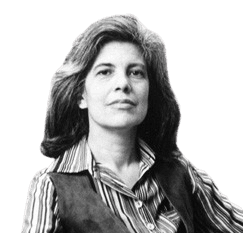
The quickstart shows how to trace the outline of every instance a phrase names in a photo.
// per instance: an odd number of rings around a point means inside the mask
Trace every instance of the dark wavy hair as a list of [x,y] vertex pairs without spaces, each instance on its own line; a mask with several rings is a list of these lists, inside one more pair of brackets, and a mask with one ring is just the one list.
[[157,157],[162,158],[168,158],[173,155],[178,154],[179,150],[176,143],[177,134],[180,118],[180,113],[179,108],[169,82],[164,45],[159,36],[145,28],[134,16],[121,15],[105,18],[93,24],[78,37],[60,69],[54,75],[46,118],[44,139],[41,144],[41,150],[44,155],[56,158],[81,140],[82,137],[88,134],[89,128],[87,109],[81,110],[78,105],[84,86],[84,82],[87,74],[91,68],[101,48],[107,43],[113,41],[131,42],[139,47],[144,57],[147,66],[147,70],[149,78],[149,105],[148,112],[145,119],[138,127],[138,136],[146,142],[155,152]]

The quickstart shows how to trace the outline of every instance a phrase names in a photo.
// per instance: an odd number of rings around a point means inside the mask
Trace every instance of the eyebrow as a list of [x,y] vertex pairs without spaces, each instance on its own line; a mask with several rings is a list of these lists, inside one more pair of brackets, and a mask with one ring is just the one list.
[[139,66],[140,67],[144,69],[145,71],[147,69],[145,64],[138,62],[140,63],[132,63],[128,65],[128,68],[131,68]]
[[104,66],[111,67],[115,67],[113,64],[109,63],[101,63],[97,65],[93,68],[95,70],[100,67]]
[[[146,70],[146,65],[142,63],[138,62],[140,63],[130,63],[128,66],[128,68],[132,68],[137,66],[141,67]],[[93,68],[95,70],[100,67],[104,66],[111,67],[115,67],[115,65],[111,63],[101,63],[97,65]]]

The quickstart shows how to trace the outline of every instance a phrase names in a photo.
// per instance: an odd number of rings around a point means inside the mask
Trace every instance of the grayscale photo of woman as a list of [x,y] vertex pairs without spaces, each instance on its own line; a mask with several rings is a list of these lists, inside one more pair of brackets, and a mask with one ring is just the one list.
[[35,176],[30,189],[22,233],[33,232],[145,232],[243,232],[243,211],[226,200],[221,194],[207,174],[198,170],[183,156],[176,143],[177,134],[180,118],[179,108],[169,82],[164,45],[158,36],[144,27],[135,17],[128,15],[117,15],[97,21],[78,37],[61,67],[54,76],[46,119],[45,135],[41,145],[42,154],[55,159],[52,165]]

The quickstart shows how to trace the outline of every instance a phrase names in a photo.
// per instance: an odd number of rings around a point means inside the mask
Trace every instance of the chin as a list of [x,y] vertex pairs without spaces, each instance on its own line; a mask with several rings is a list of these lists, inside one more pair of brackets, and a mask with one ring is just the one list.
[[107,124],[106,123],[106,127],[112,129],[112,128],[118,130],[132,129],[135,128],[142,123],[143,119],[125,119],[115,120],[116,119],[112,120]]

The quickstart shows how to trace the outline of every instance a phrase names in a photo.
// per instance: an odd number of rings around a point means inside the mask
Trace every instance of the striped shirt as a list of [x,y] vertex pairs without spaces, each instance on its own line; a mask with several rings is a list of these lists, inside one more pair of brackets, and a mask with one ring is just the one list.
[[[179,215],[169,201],[164,195],[154,175],[150,169],[155,161],[154,152],[141,140],[139,141],[140,157],[140,172],[139,179],[132,189],[128,188],[117,175],[107,168],[101,165],[96,163],[85,139],[83,139],[80,143],[69,150],[62,156],[55,160],[50,167],[39,172],[34,178],[31,184],[28,196],[22,233],[46,233],[63,232],[59,216],[57,198],[54,186],[47,172],[77,173],[81,171],[88,170],[92,177],[98,193],[101,197],[103,201],[122,221],[131,233],[145,233],[149,232],[160,233],[158,232],[173,233],[177,231],[180,220]],[[197,197],[204,210],[204,214],[208,215],[210,221],[210,225],[222,232],[243,232],[243,211],[233,205],[219,192],[210,178],[205,173],[194,168],[185,158],[181,157],[180,161],[187,169],[190,176],[193,188],[193,192]],[[207,226],[203,226],[202,232],[207,231]]]

